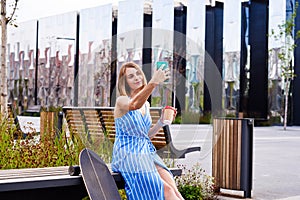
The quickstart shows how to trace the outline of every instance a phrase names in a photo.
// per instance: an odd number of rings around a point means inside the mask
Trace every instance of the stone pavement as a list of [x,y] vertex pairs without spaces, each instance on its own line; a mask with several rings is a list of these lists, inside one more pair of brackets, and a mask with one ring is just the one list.
[[[253,150],[253,176],[252,199],[257,200],[300,200],[300,126],[295,126],[287,127],[287,131],[284,131],[282,126],[272,126],[270,127],[254,127]],[[183,164],[190,166],[199,162],[206,171],[207,173],[211,174],[211,152],[212,146],[211,141],[212,129],[212,125],[171,125],[171,131],[175,146],[179,148],[190,146],[201,146],[201,152],[193,152],[187,155],[185,159],[181,159],[175,162],[178,164]],[[230,194],[230,197],[223,195],[218,198],[222,200],[231,200],[243,198],[243,192],[227,190],[220,190],[225,194]]]

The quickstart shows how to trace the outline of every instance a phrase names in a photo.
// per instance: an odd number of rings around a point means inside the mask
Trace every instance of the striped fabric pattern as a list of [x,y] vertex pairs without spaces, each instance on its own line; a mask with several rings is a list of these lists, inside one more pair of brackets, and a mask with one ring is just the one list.
[[148,132],[151,126],[152,122],[149,109],[146,109],[147,111],[144,117],[139,110],[130,111],[121,117],[115,119],[116,134],[113,152],[112,165],[112,171],[121,173],[126,183],[125,187],[127,198],[130,200],[164,200],[163,184],[157,171],[155,164],[159,165],[169,171],[160,157],[156,154],[156,150],[149,137],[148,136]]

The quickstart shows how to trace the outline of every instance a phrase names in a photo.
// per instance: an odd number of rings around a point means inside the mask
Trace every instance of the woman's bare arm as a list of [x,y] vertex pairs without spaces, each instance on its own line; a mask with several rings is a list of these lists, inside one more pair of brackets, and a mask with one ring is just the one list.
[[155,125],[149,130],[148,135],[150,138],[154,137],[158,132],[164,125],[161,121],[161,119],[159,119]]
[[115,118],[120,117],[126,113],[131,110],[136,110],[141,108],[145,103],[155,88],[158,84],[164,81],[169,78],[170,72],[168,71],[162,71],[162,69],[158,69],[160,70],[155,71],[152,78],[151,79],[147,85],[140,91],[130,99],[128,97],[124,96],[118,97],[116,101]]
[[[149,130],[148,135],[151,138],[155,136],[157,134],[161,127],[168,125],[169,125],[168,123],[164,123],[164,109],[165,109],[164,107],[161,111],[161,116],[160,118],[154,126]],[[174,120],[177,114],[177,110],[175,113],[174,111],[174,115],[173,118],[174,116]]]

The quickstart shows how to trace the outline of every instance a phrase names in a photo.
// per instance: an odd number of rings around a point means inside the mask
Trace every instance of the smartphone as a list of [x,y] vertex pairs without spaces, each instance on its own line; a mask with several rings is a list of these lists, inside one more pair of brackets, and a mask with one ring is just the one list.
[[166,61],[157,61],[156,64],[156,69],[160,69],[165,70],[169,67],[168,64],[168,62]]
[[[156,64],[156,69],[162,69],[163,71],[169,68],[168,62],[166,61],[157,61]],[[169,82],[169,79],[168,79],[163,82],[167,83]]]

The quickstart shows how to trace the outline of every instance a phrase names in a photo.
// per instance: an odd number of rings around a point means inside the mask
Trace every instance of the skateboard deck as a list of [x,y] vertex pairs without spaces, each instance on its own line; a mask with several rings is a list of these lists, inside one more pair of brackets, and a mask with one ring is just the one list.
[[89,149],[87,147],[81,151],[79,158],[80,167],[84,183],[86,187],[88,193],[91,200],[121,200],[116,183],[111,175],[111,173],[106,164],[96,153]]

